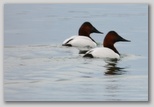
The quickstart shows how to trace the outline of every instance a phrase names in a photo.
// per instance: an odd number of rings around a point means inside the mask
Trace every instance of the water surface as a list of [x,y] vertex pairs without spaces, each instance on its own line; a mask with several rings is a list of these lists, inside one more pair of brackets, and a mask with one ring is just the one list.
[[[5,101],[148,101],[148,6],[145,4],[5,4],[4,9],[4,95]],[[115,61],[95,58],[95,59],[84,58],[78,54],[78,50],[75,48],[70,48],[61,46],[63,40],[78,33],[78,29],[84,21],[90,21],[96,28],[104,33],[103,35],[99,34],[91,34],[92,37],[101,45],[105,35],[111,30],[114,30],[120,34],[124,38],[131,40],[131,43],[118,43],[115,45],[119,52],[121,53],[122,57],[119,61]]]

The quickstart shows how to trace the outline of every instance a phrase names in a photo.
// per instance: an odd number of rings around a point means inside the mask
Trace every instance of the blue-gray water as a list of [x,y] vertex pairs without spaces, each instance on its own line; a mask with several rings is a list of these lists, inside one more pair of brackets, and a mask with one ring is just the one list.
[[[5,4],[4,9],[4,97],[5,101],[148,101],[148,4]],[[85,20],[91,22],[96,28],[105,34],[91,34],[91,37],[96,40],[100,44],[102,44],[104,37],[110,30],[114,30],[123,37],[132,41],[128,43],[119,42],[115,45],[118,51],[122,54],[122,58],[116,62],[97,58],[93,59],[82,58],[82,55],[79,55],[76,48],[61,47],[63,40],[78,33],[78,29]]]

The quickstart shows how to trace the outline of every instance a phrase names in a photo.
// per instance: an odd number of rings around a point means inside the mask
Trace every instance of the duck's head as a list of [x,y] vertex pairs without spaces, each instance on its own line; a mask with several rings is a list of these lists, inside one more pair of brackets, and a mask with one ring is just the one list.
[[111,45],[112,43],[112,45],[117,42],[121,41],[126,42],[130,42],[130,40],[127,40],[122,37],[117,33],[115,31],[112,31],[108,32],[108,33],[104,39],[104,45],[108,45],[107,44]]
[[90,36],[91,33],[98,33],[103,34],[103,33],[99,31],[89,22],[84,22],[79,29],[79,33],[78,31],[79,35],[84,36]]
[[126,42],[130,42],[130,40],[127,40],[123,38],[118,34],[114,31],[112,31],[108,32],[108,33],[104,39],[103,46],[111,49],[115,52],[119,54],[120,56],[120,54],[116,49],[114,46],[114,43],[121,41]]

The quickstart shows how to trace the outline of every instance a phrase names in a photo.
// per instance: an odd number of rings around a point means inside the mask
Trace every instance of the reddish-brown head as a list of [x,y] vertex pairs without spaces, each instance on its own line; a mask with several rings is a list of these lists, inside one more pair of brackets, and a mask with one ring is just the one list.
[[99,33],[103,34],[103,33],[99,31],[89,22],[84,22],[81,26],[78,33],[79,33],[80,36],[90,36],[91,33]]
[[119,54],[119,53],[114,46],[114,43],[121,41],[126,42],[130,42],[130,40],[127,40],[118,35],[115,31],[110,31],[106,36],[104,39],[103,46],[106,47],[107,47],[111,49],[117,53]]

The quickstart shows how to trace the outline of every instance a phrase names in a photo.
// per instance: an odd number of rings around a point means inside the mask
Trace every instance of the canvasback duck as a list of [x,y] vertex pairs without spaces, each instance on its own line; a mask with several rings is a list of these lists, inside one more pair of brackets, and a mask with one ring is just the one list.
[[104,39],[103,46],[105,47],[100,47],[89,50],[83,57],[87,57],[94,58],[94,57],[101,58],[109,58],[118,59],[120,58],[120,54],[114,46],[115,43],[120,41],[129,42],[131,41],[129,40],[127,40],[118,35],[115,31],[112,31],[108,32],[108,33]]
[[65,40],[62,45],[63,46],[75,47],[79,49],[81,51],[78,53],[82,54],[85,53],[89,50],[97,46],[97,44],[90,36],[91,33],[98,33],[103,34],[103,33],[99,31],[89,22],[84,22],[79,29],[78,34],[78,35],[73,36]]

